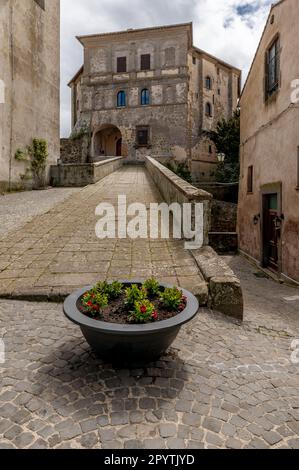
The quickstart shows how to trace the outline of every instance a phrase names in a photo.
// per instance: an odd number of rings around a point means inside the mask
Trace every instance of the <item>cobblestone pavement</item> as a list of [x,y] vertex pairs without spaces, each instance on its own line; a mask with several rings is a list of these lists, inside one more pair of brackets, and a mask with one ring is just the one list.
[[225,257],[225,261],[234,271],[241,281],[243,290],[245,306],[244,318],[245,322],[259,329],[264,333],[270,335],[279,332],[283,336],[297,336],[299,339],[299,288],[290,286],[276,282],[265,276],[257,268],[242,257],[237,256],[233,257]]
[[65,201],[57,205],[46,214],[40,215],[23,227],[15,230],[6,237],[0,238],[0,296],[5,297],[23,298],[54,296],[62,296],[69,293],[79,286],[91,284],[99,280],[109,279],[136,278],[144,279],[153,276],[162,281],[188,288],[197,294],[207,290],[206,285],[191,254],[184,249],[183,242],[171,240],[131,240],[127,239],[111,240],[100,240],[96,238],[95,227],[98,220],[95,214],[95,210],[99,203],[106,202],[116,204],[117,195],[126,195],[128,204],[139,202],[147,204],[154,202],[162,202],[161,196],[144,167],[128,166],[117,171],[95,185],[88,186]]
[[298,310],[293,302],[281,300],[295,295],[298,291],[266,279],[257,279],[254,275],[255,270],[243,259],[236,257],[228,260],[241,277],[245,293],[246,315],[243,326],[216,313],[203,309],[192,323],[184,327],[173,346],[162,360],[142,370],[118,370],[96,358],[83,339],[79,329],[64,319],[61,304],[34,303],[0,300],[0,330],[6,345],[6,363],[0,366],[0,448],[124,448],[129,449],[146,448],[150,449],[209,448],[299,448],[299,366],[291,363],[291,343],[299,334]]
[[53,208],[57,204],[63,201],[81,189],[74,188],[53,188],[43,191],[36,191],[20,192],[3,195],[0,195],[0,238],[11,231],[23,226],[27,222],[33,218],[46,212]]

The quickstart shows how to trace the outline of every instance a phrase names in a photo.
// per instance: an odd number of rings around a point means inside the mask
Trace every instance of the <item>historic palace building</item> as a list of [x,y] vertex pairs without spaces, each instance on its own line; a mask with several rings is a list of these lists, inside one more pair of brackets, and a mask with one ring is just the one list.
[[158,27],[78,37],[84,48],[84,64],[69,84],[72,90],[72,120],[73,134],[87,132],[90,136],[90,157],[95,161],[107,156],[124,156],[130,161],[142,161],[146,155],[165,160],[186,161],[193,173],[194,178],[204,181],[212,180],[218,161],[214,146],[209,138],[209,132],[215,128],[219,119],[231,117],[239,99],[241,73],[238,69],[193,46],[193,32],[192,23]]

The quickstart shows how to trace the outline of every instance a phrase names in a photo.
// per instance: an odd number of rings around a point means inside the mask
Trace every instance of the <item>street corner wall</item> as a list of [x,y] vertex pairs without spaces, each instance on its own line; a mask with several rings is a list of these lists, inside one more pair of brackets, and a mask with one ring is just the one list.
[[7,156],[9,149],[9,141],[10,107],[9,105],[11,101],[10,90],[9,85],[11,78],[9,50],[9,37],[10,15],[10,4],[9,0],[4,2],[0,2],[0,22],[1,26],[0,31],[0,42],[1,46],[0,61],[0,189],[4,189],[7,185],[9,176],[9,160]]
[[[15,154],[18,149],[25,150],[27,145],[31,145],[33,138],[44,139],[48,142],[49,157],[48,162],[49,166],[57,161],[60,151],[59,120],[60,40],[60,0],[47,1],[45,10],[37,2],[30,0],[17,0],[13,2],[5,2],[10,5],[5,9],[6,25],[1,43],[5,44],[4,50],[9,51],[5,60],[7,73],[6,80],[5,126],[2,125],[3,140],[1,160],[4,168],[1,172],[0,180],[5,177],[6,182],[10,177],[12,185],[20,185],[22,176],[26,171],[26,163],[15,161]],[[1,20],[4,10],[0,8]],[[7,169],[11,168],[10,175]]]

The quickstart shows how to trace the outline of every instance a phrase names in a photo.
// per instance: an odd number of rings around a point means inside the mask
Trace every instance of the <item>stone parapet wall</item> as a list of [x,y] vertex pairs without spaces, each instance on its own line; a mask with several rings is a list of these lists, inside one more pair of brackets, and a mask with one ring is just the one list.
[[110,174],[118,170],[122,165],[122,157],[117,157],[97,163],[77,164],[61,164],[51,167],[51,184],[56,187],[84,187],[90,184],[94,184]]
[[237,226],[237,205],[235,204],[222,201],[212,200],[212,215],[211,232],[236,232]]
[[177,202],[180,204],[191,203],[202,203],[204,206],[204,245],[209,245],[209,235],[211,220],[211,205],[212,195],[205,191],[196,188],[175,174],[153,158],[147,156],[146,161],[146,166],[151,176],[161,193],[165,201],[169,204]]
[[88,156],[89,144],[87,136],[83,136],[83,137],[75,139],[68,139],[64,138],[60,140],[60,159],[63,164],[69,164],[88,163]]

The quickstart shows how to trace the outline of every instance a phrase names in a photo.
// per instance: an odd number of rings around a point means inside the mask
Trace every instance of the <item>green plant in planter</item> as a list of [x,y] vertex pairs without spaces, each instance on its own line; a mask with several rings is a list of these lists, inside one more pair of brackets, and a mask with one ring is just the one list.
[[94,290],[92,290],[88,292],[83,296],[82,303],[86,313],[88,313],[93,316],[95,316],[100,313],[102,309],[106,308],[108,306],[109,300],[106,294],[99,292],[96,293]]
[[149,297],[154,297],[159,295],[160,293],[160,285],[158,281],[156,279],[152,278],[144,282],[143,287],[147,293]]
[[141,302],[146,300],[147,294],[146,296],[146,291],[142,288],[138,287],[138,285],[134,284],[132,286],[126,289],[125,294],[125,304],[126,306],[129,310],[135,307],[136,302]]
[[172,311],[184,310],[184,309],[186,305],[186,300],[184,296],[183,295],[182,291],[175,287],[171,288],[166,288],[164,292],[162,293],[160,299],[161,303],[167,310]]
[[129,320],[130,321],[136,323],[146,323],[152,321],[157,321],[158,319],[158,314],[154,306],[149,300],[145,299],[144,300],[136,302],[135,303],[134,310],[130,313]]
[[114,282],[110,284],[106,282],[100,282],[95,285],[94,290],[95,293],[101,293],[106,294],[109,300],[114,300],[118,298],[122,294],[124,286],[120,283],[115,281],[116,282]]

